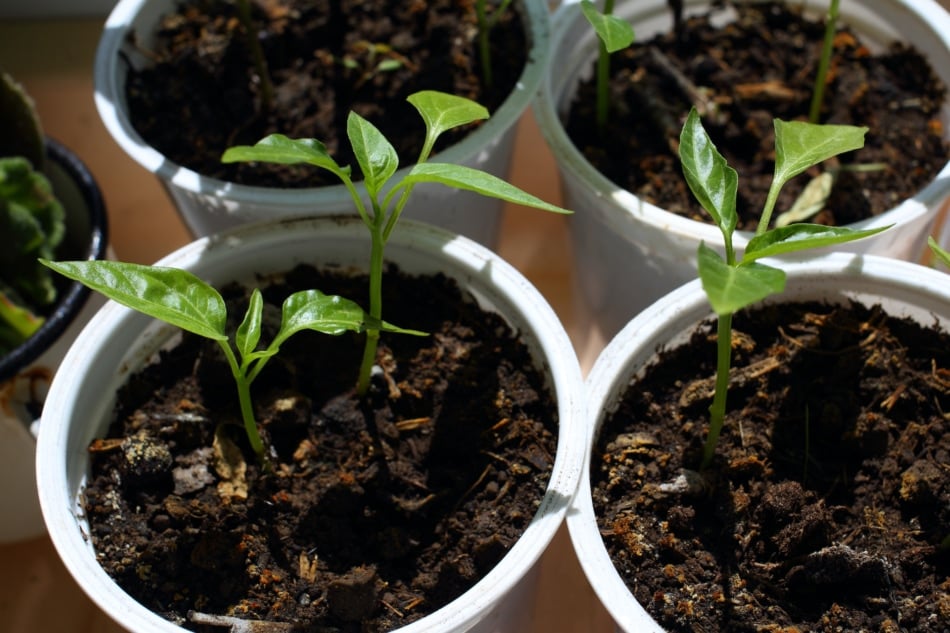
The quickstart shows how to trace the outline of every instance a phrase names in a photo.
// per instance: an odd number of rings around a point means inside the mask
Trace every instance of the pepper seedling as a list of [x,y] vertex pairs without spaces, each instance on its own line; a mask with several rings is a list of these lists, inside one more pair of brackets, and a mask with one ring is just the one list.
[[634,40],[635,36],[632,26],[625,21],[612,15],[615,0],[605,0],[603,11],[598,10],[591,0],[581,0],[580,6],[583,14],[593,28],[599,39],[597,64],[596,69],[596,122],[598,130],[603,133],[608,119],[609,95],[610,55],[631,45]]
[[68,278],[75,280],[119,303],[147,315],[216,342],[224,353],[234,378],[244,427],[251,447],[262,464],[267,465],[267,452],[257,426],[250,390],[252,383],[286,340],[300,331],[311,330],[336,336],[347,331],[362,332],[369,328],[391,332],[420,335],[424,333],[399,328],[371,317],[357,304],[347,299],[313,290],[301,290],[290,295],[283,301],[280,328],[267,347],[261,348],[263,299],[259,288],[252,291],[247,310],[232,340],[226,331],[227,309],[225,301],[217,290],[190,272],[179,269],[112,261],[55,261],[39,260],[46,266]]
[[[469,99],[436,91],[420,91],[407,98],[424,120],[426,133],[420,156],[408,174],[390,183],[398,167],[398,156],[392,145],[374,125],[353,111],[347,119],[347,135],[363,177],[370,204],[368,209],[352,179],[350,167],[341,166],[331,157],[323,143],[314,139],[292,139],[280,134],[271,134],[252,146],[237,146],[227,149],[222,156],[222,162],[250,161],[284,164],[307,164],[330,172],[339,178],[351,195],[359,216],[372,235],[369,271],[369,314],[378,321],[382,318],[382,276],[385,245],[397,223],[415,185],[421,183],[436,183],[527,206],[560,213],[571,212],[543,201],[495,176],[471,167],[444,163],[427,162],[437,139],[444,131],[488,117],[488,112],[483,106]],[[366,330],[366,343],[357,382],[357,392],[362,395],[368,389],[379,337],[379,330],[368,326]]]
[[701,469],[706,468],[712,460],[725,417],[731,359],[732,319],[734,313],[784,289],[786,276],[782,269],[756,261],[764,258],[849,242],[879,233],[889,227],[865,230],[801,223],[768,229],[780,191],[786,182],[832,156],[862,148],[867,128],[844,125],[818,125],[805,122],[774,120],[776,158],[773,178],[755,234],[748,242],[741,256],[737,255],[732,241],[738,220],[736,205],[738,176],[718,151],[703,127],[697,111],[692,108],[681,133],[679,151],[685,177],[694,196],[720,229],[724,241],[725,257],[702,242],[698,248],[698,274],[710,304],[717,317],[717,364],[714,397],[710,410],[710,427],[703,451]]

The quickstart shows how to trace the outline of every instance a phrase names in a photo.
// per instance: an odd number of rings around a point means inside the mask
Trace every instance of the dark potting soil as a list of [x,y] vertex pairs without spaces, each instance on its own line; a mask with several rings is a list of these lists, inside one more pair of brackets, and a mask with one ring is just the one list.
[[[188,337],[132,378],[123,390],[108,437],[93,442],[93,472],[83,497],[98,560],[128,593],[156,612],[195,631],[220,631],[189,621],[189,612],[285,623],[294,631],[387,631],[423,617],[462,594],[498,562],[531,522],[546,488],[556,449],[557,408],[526,348],[498,315],[481,311],[444,277],[406,278],[391,270],[384,284],[386,320],[430,333],[425,337],[383,334],[377,358],[379,369],[367,400],[356,397],[353,389],[362,352],[361,335],[295,334],[254,383],[257,418],[264,437],[275,450],[272,474],[263,473],[246,442],[229,371],[215,344]],[[265,321],[272,334],[282,301],[291,289],[314,288],[359,300],[367,282],[302,267],[287,276],[286,283],[265,284]],[[245,289],[233,286],[227,292],[234,328],[244,311]]]
[[950,621],[950,453],[950,336],[884,314],[879,307],[808,304],[789,304],[737,315],[733,340],[734,362],[726,422],[713,463],[700,477],[696,472],[705,438],[715,364],[715,325],[700,329],[685,346],[661,352],[658,362],[627,392],[618,410],[608,419],[598,441],[592,469],[594,503],[600,528],[617,567],[637,599],[667,630],[699,632],[802,631],[945,632]]
[[[581,84],[565,127],[576,146],[609,180],[662,208],[695,220],[710,221],[705,211],[695,202],[684,180],[677,152],[680,131],[691,106],[711,105],[700,114],[709,135],[730,165],[740,173],[738,199],[739,229],[755,230],[772,179],[774,164],[773,118],[807,121],[825,23],[801,15],[799,2],[737,4],[738,19],[718,29],[711,22],[722,10],[684,20],[681,35],[661,34],[612,55],[611,112],[605,134],[600,134],[594,121],[595,87],[593,79]],[[915,194],[934,178],[949,158],[939,114],[947,91],[924,57],[914,48],[897,43],[885,51],[871,51],[840,17],[820,123],[868,126],[864,149],[844,155],[826,167],[884,164],[885,168],[868,171],[840,170],[831,194],[823,209],[809,221],[831,225],[843,225],[883,213]],[[785,186],[776,213],[788,210],[809,180],[821,172],[815,167]]]
[[[274,87],[274,103],[268,110],[261,109],[259,80],[252,63],[244,31],[236,15],[235,3],[218,0],[195,0],[180,3],[180,11],[165,17],[155,45],[130,66],[126,87],[132,125],[148,143],[173,161],[207,176],[248,185],[308,187],[340,183],[333,176],[314,168],[220,163],[222,151],[235,144],[252,144],[271,133],[321,140],[340,165],[351,165],[359,176],[346,134],[346,119],[352,109],[378,127],[395,147],[403,166],[416,162],[424,140],[425,124],[405,97],[422,89],[437,90],[473,99],[494,112],[514,89],[527,60],[527,42],[518,3],[511,4],[490,32],[493,65],[491,86],[484,85],[478,51],[475,3],[470,0],[321,0],[274,0],[250,2]],[[468,127],[443,134],[436,150],[456,142],[472,129]]]

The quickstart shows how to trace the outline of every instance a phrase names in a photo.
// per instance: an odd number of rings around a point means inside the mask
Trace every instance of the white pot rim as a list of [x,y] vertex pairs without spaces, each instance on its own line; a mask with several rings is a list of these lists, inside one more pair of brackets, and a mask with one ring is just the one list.
[[[153,0],[119,0],[107,19],[96,53],[94,64],[94,98],[99,115],[110,134],[128,155],[143,167],[164,181],[185,191],[207,195],[218,195],[247,204],[276,204],[281,206],[311,209],[335,202],[350,200],[350,193],[343,184],[310,188],[288,189],[243,185],[208,177],[175,163],[148,144],[133,127],[127,114],[120,73],[124,73],[124,65],[118,53],[129,35],[130,25],[143,7]],[[549,13],[542,0],[522,0],[529,33],[530,48],[527,52],[525,67],[513,91],[489,119],[462,140],[434,156],[434,160],[456,164],[469,164],[494,139],[513,126],[531,102],[544,76],[550,53],[550,26]],[[413,166],[409,165],[398,170],[395,177],[404,177]],[[365,195],[365,185],[360,181],[355,183],[361,195]]]
[[[626,213],[607,212],[594,208],[588,211],[601,214],[601,218],[619,234],[628,234],[636,229],[637,223],[645,223],[685,238],[722,246],[723,238],[719,230],[711,224],[689,219],[656,206],[617,186],[597,170],[571,141],[558,114],[558,104],[552,89],[552,76],[556,73],[549,73],[542,82],[533,109],[541,130],[557,158],[560,167],[588,184],[600,198],[613,201],[613,207]],[[846,226],[856,230],[880,228],[907,222],[926,214],[950,193],[950,159],[934,179],[912,197],[879,215]],[[916,19],[941,42],[950,51],[950,13],[935,0],[890,0]],[[569,26],[583,19],[578,5],[581,0],[563,0],[552,16],[552,46],[554,50],[563,45]],[[650,16],[669,12],[664,3],[640,9],[641,13]],[[742,248],[752,236],[751,232],[739,231],[734,238],[735,247]],[[685,5],[708,4],[708,0],[687,0]]]
[[[540,557],[563,520],[580,475],[584,429],[581,372],[568,337],[554,311],[526,278],[488,249],[468,239],[428,225],[404,220],[390,240],[390,249],[403,247],[446,256],[443,272],[457,271],[461,285],[474,280],[473,286],[497,284],[495,296],[509,302],[520,319],[537,319],[538,329],[533,334],[540,350],[544,351],[543,368],[550,372],[551,388],[558,400],[559,434],[556,459],[548,487],[531,525],[497,566],[461,597],[425,618],[400,629],[400,633],[466,631],[473,621],[491,609],[505,592],[512,588]],[[102,339],[113,339],[118,328],[133,328],[136,335],[148,328],[149,319],[111,301],[90,322],[67,353],[62,365],[69,368],[53,381],[37,443],[37,473],[42,511],[54,546],[70,573],[103,611],[130,630],[182,633],[182,629],[131,599],[99,566],[77,518],[81,518],[76,489],[71,489],[70,478],[81,474],[68,472],[69,443],[64,422],[83,392],[83,377],[93,370]],[[198,239],[162,259],[158,264],[188,269],[220,270],[229,252],[246,251],[249,242],[260,239],[273,244],[313,240],[316,234],[333,241],[365,230],[359,218],[326,217],[289,219],[243,226],[221,235]],[[168,327],[151,333],[156,346],[169,335]],[[98,420],[105,411],[89,411],[88,418]],[[135,366],[121,368],[122,375],[134,370]]]
[[[641,362],[629,360],[638,350],[654,352],[669,339],[666,333],[673,332],[674,341],[685,340],[685,334],[701,321],[714,316],[698,279],[681,286],[647,308],[628,323],[608,344],[595,361],[585,381],[587,400],[586,454],[579,488],[566,519],[572,543],[581,565],[594,591],[622,631],[664,631],[635,599],[615,569],[601,538],[594,514],[590,486],[591,450],[604,417],[610,413],[630,381],[642,367]],[[772,298],[768,302],[793,301],[797,298],[816,298],[816,293],[808,289],[817,283],[822,290],[819,295],[875,300],[890,304],[885,308],[906,309],[908,315],[933,324],[940,316],[944,327],[950,326],[950,275],[918,264],[874,255],[834,253],[820,257],[792,262],[770,262],[781,267],[787,272],[786,292]],[[832,290],[835,284],[843,281],[843,291]]]

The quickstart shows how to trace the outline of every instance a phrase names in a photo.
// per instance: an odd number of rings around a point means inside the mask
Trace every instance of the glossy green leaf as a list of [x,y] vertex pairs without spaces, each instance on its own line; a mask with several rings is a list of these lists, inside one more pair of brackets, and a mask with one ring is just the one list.
[[716,251],[701,243],[698,252],[698,268],[702,286],[714,311],[719,315],[734,313],[784,289],[786,276],[783,270],[757,263],[730,267]]
[[710,139],[695,108],[691,108],[681,133],[679,151],[683,170],[687,183],[696,198],[713,219],[729,243],[738,221],[736,206],[738,179],[736,171],[729,166]]
[[360,332],[371,329],[404,334],[425,335],[425,333],[412,330],[406,330],[371,317],[355,302],[336,295],[327,295],[318,290],[304,290],[292,294],[283,302],[281,327],[272,346],[276,348],[291,335],[304,330],[312,330],[331,335],[338,335],[347,331]]
[[635,36],[632,26],[625,21],[613,15],[601,13],[590,0],[581,0],[581,9],[585,17],[591,25],[604,45],[608,53],[612,53],[630,46],[634,40]]
[[402,181],[404,185],[423,182],[436,183],[482,194],[486,196],[548,211],[567,214],[572,212],[544,201],[503,180],[485,172],[465,166],[442,163],[422,163],[414,166],[407,177]]
[[425,123],[427,131],[427,139],[433,140],[446,131],[462,125],[489,118],[489,112],[485,107],[467,98],[432,90],[423,90],[410,95],[407,100],[419,113]]
[[800,223],[773,229],[752,238],[746,246],[743,262],[768,257],[811,249],[840,244],[865,238],[888,229],[890,226],[864,230],[855,230],[844,227],[833,227],[821,225]]
[[350,112],[347,121],[347,134],[356,159],[362,171],[366,187],[370,194],[375,197],[388,180],[397,170],[399,162],[396,150],[380,131],[373,124],[354,112]]
[[779,187],[808,168],[834,156],[863,147],[865,134],[869,128],[845,125],[822,125],[796,121],[786,122],[776,118],[774,122],[775,134],[776,158],[774,182]]
[[41,259],[43,264],[69,278],[80,282],[92,289],[119,303],[187,331],[215,340],[226,340],[226,308],[224,300],[215,289],[191,273],[178,269],[102,260],[53,262]]
[[228,148],[223,154],[221,159],[223,163],[244,162],[264,162],[289,165],[305,163],[328,170],[335,173],[349,173],[349,167],[341,167],[329,154],[324,144],[314,139],[291,139],[281,134],[272,134],[259,141],[254,145],[250,146],[244,145]]
[[247,359],[255,350],[260,340],[262,327],[263,299],[260,290],[255,288],[252,292],[244,319],[237,329],[235,337],[235,341],[242,358]]

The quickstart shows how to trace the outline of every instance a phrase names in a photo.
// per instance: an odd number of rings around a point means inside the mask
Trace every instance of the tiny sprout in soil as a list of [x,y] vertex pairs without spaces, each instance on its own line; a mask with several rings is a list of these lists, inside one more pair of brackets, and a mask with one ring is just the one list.
[[[488,118],[488,112],[484,107],[468,99],[436,91],[421,91],[407,97],[425,122],[426,135],[419,158],[408,174],[390,183],[399,166],[397,152],[374,124],[352,111],[347,120],[347,134],[363,177],[370,204],[368,209],[351,178],[351,167],[340,165],[331,157],[323,143],[314,139],[292,139],[280,134],[270,135],[252,146],[235,146],[226,150],[222,157],[223,162],[251,161],[285,164],[308,164],[330,172],[340,179],[350,193],[359,215],[371,235],[371,257],[369,269],[369,313],[376,321],[382,318],[382,275],[385,246],[416,184],[421,183],[436,183],[523,205],[560,213],[570,212],[545,202],[490,174],[467,166],[427,162],[438,137],[447,130]],[[364,395],[368,389],[379,337],[378,328],[367,327],[365,347],[356,392]]]
[[710,466],[724,421],[731,360],[732,319],[733,313],[784,290],[785,271],[755,260],[861,239],[882,231],[889,227],[858,231],[846,228],[803,223],[768,229],[779,192],[786,182],[810,168],[833,156],[863,147],[866,128],[842,125],[819,125],[805,122],[774,120],[776,154],[774,176],[756,232],[738,257],[732,243],[737,223],[736,200],[738,176],[713,145],[694,107],[690,112],[681,134],[679,151],[685,177],[692,193],[718,226],[724,238],[725,257],[702,242],[698,250],[698,269],[703,288],[717,317],[717,366],[714,397],[710,410],[710,425],[700,468]]
[[56,262],[41,260],[48,267],[97,291],[116,302],[190,332],[217,342],[226,357],[236,384],[240,410],[249,443],[262,464],[267,464],[267,452],[258,430],[250,392],[251,384],[285,341],[298,331],[311,330],[336,336],[347,331],[362,332],[370,328],[391,332],[419,335],[424,333],[398,328],[370,317],[355,303],[342,297],[323,294],[317,290],[298,291],[285,299],[282,308],[280,328],[272,341],[263,350],[259,347],[262,331],[263,298],[259,289],[253,289],[247,311],[232,340],[226,331],[227,313],[225,301],[217,290],[191,273],[179,269],[110,261],[78,261]]

